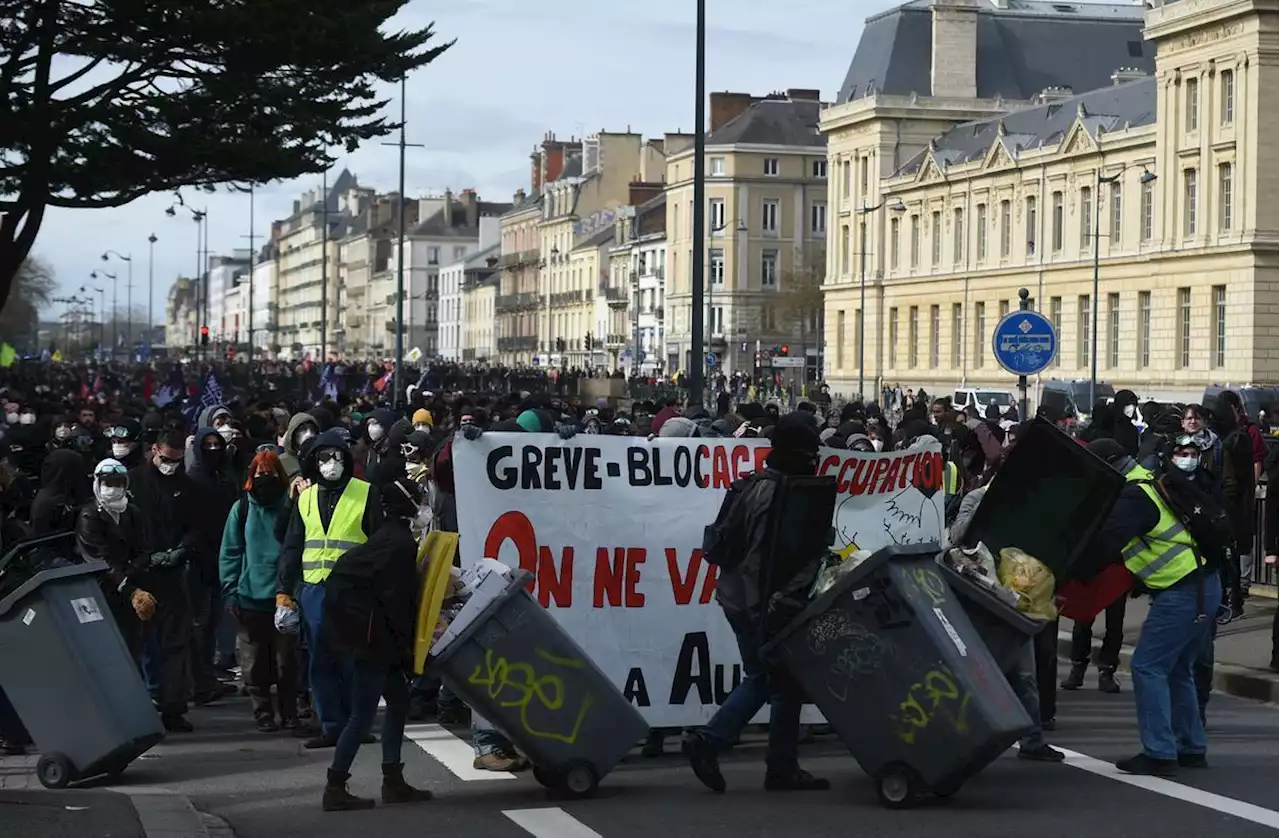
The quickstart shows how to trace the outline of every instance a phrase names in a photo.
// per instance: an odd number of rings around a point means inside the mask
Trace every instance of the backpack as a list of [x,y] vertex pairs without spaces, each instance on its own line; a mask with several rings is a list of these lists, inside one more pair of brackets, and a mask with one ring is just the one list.
[[1236,542],[1230,519],[1221,505],[1194,485],[1192,481],[1180,473],[1166,472],[1152,481],[1139,481],[1151,485],[1195,541],[1205,566],[1216,567],[1223,558],[1232,554]]
[[727,491],[714,522],[703,529],[702,555],[704,560],[725,570],[732,570],[743,562],[744,547],[742,543],[744,528],[741,516],[735,514],[737,503],[749,484],[761,479],[769,479],[766,472],[755,472],[733,482]]

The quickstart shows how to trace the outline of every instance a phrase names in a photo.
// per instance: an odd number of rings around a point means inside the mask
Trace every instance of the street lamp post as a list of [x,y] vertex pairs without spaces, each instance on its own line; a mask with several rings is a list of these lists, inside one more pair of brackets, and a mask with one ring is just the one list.
[[[696,0],[695,53],[695,88],[692,247],[694,254],[705,254],[706,186],[705,179],[706,119],[706,0]],[[692,263],[691,288],[691,307],[690,342],[691,346],[688,381],[689,393],[701,403],[704,383],[703,330],[703,312],[705,285],[705,258],[698,258]]]
[[149,356],[154,330],[154,318],[153,314],[154,296],[154,248],[157,238],[153,233],[148,236],[149,247],[148,260],[148,319],[146,335],[146,344]]
[[[103,277],[112,280],[113,290],[113,345],[111,348],[111,354],[114,355],[115,346],[118,342],[118,275],[105,271],[92,271],[89,277],[96,279]],[[103,312],[103,325],[105,329],[105,309]]]
[[[109,249],[101,255],[102,262],[108,262],[111,256],[127,264],[127,278],[126,282],[127,296],[126,306],[127,310],[126,333],[126,343],[130,350],[132,349],[132,297],[133,281],[132,277],[133,267],[132,254],[126,255],[114,250]],[[113,335],[113,340],[118,343],[118,336]]]
[[[858,210],[861,221],[858,231],[860,242],[859,269],[860,275],[860,300],[857,326],[859,334],[858,356],[859,364],[859,375],[858,382],[860,399],[865,399],[865,340],[866,334],[865,325],[866,303],[866,240],[870,227],[865,220],[868,215],[884,206],[889,199],[885,198],[874,206],[869,207],[865,205]],[[895,213],[905,212],[906,207],[899,198],[888,208]]]
[[[90,290],[99,294],[100,298],[100,307],[101,315],[99,325],[99,343],[100,347],[105,346],[105,289],[94,286],[81,286],[79,291],[83,294],[87,294]],[[97,279],[98,275],[96,271],[90,274],[91,278]],[[91,299],[89,301],[91,306]]]
[[[1091,369],[1089,399],[1090,411],[1095,402],[1098,376],[1097,371],[1097,361],[1100,261],[1100,198],[1103,184],[1114,184],[1119,182],[1125,171],[1131,166],[1126,163],[1114,175],[1102,176],[1100,168],[1097,175],[1097,185],[1094,196],[1093,225],[1094,250],[1093,259],[1093,274],[1091,308],[1090,357],[1090,365]],[[1145,185],[1154,182],[1158,177],[1144,167],[1139,183]]]
[[181,207],[189,212],[197,227],[196,255],[197,261],[196,270],[193,280],[195,284],[197,324],[195,332],[192,336],[192,342],[198,357],[204,357],[199,338],[201,325],[207,325],[208,303],[208,290],[201,279],[207,251],[208,229],[208,208],[198,210],[185,204],[179,193],[176,202],[165,209],[165,214],[171,217],[177,216],[177,208]]

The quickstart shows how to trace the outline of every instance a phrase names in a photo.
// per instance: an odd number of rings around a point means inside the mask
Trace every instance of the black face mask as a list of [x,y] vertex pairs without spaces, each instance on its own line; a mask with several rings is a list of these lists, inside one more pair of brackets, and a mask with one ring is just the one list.
[[220,467],[225,458],[225,449],[204,449],[202,452],[204,466],[211,470]]
[[285,488],[283,483],[276,477],[272,475],[258,475],[253,478],[252,494],[260,502],[267,505],[271,505],[277,502],[284,496]]

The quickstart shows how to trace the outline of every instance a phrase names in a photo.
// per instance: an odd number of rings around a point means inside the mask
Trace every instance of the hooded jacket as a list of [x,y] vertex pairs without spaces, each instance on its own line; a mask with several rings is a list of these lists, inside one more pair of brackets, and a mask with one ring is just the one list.
[[157,581],[148,569],[151,551],[148,547],[143,512],[132,500],[117,518],[99,507],[95,498],[81,507],[76,523],[77,547],[84,561],[103,561],[108,569],[100,581],[102,589],[117,602],[127,602],[136,588],[155,592]]
[[[303,465],[302,474],[316,483],[317,489],[317,504],[322,524],[327,527],[346,486],[354,477],[355,460],[342,432],[335,429],[322,433],[310,442]],[[294,503],[291,508],[277,565],[277,592],[293,596],[301,583],[302,555],[306,532],[298,504]],[[318,471],[318,453],[334,448],[342,452],[344,464],[343,474],[338,480],[330,482],[320,479]],[[382,510],[377,491],[370,489],[361,524],[366,536],[372,536],[383,522]]]
[[371,485],[378,489],[390,482],[405,475],[405,459],[401,451],[401,446],[413,430],[413,426],[409,419],[401,418],[391,426],[385,438],[385,452],[380,461],[366,472],[366,478]]
[[132,497],[130,507],[138,510],[143,521],[148,553],[182,547],[194,552],[200,549],[202,535],[195,522],[200,502],[196,486],[183,470],[169,476],[162,475],[149,458],[129,473],[129,484]]
[[319,434],[319,425],[315,417],[308,413],[300,412],[292,416],[287,425],[283,443],[284,453],[280,455],[279,459],[285,471],[287,480],[291,480],[301,472],[302,468],[295,439],[295,434],[300,428],[309,425]]
[[388,665],[405,663],[411,654],[416,616],[417,570],[417,544],[406,521],[393,519],[383,524],[366,542],[347,551],[335,564],[324,584],[325,594],[322,635],[334,653],[343,657]]
[[80,508],[88,497],[88,465],[80,453],[67,449],[60,449],[52,452],[45,459],[41,469],[41,486],[32,503],[31,510],[31,519],[34,535],[38,536],[75,529]]
[[[370,481],[373,471],[387,454],[390,446],[390,432],[396,420],[395,414],[391,409],[379,408],[373,411],[362,424],[359,442],[357,443],[354,454],[358,476]],[[384,430],[384,436],[376,442],[367,437],[367,425],[371,422],[377,422]]]
[[227,604],[254,611],[272,611],[275,604],[277,568],[282,545],[275,535],[277,518],[290,511],[288,501],[282,497],[270,506],[261,502],[249,491],[232,507],[221,536],[219,559],[219,576],[223,600]]
[[206,462],[203,444],[208,437],[221,437],[213,427],[202,427],[197,430],[189,452],[193,457],[193,463],[188,472],[196,499],[193,521],[201,543],[199,566],[205,580],[211,582],[217,577],[217,557],[225,523],[239,494],[232,472],[228,453],[221,464],[216,465]]
[[[231,411],[224,404],[216,404],[202,409],[198,414],[197,429],[197,436],[206,429],[213,430],[214,419],[221,413],[231,417]],[[188,473],[192,473],[196,465],[195,449],[200,446],[194,441],[184,454],[184,465]]]

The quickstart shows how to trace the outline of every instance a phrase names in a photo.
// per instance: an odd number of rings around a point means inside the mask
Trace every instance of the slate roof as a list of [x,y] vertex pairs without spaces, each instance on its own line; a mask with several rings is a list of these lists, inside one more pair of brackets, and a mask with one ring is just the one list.
[[[1079,117],[1081,105],[1084,110],[1083,125],[1096,138],[1098,129],[1110,132],[1152,124],[1156,121],[1157,91],[1156,78],[1144,78],[1134,81],[1102,88],[1047,104],[1018,109],[1000,116],[958,125],[936,138],[934,154],[938,161],[946,165],[957,165],[983,158],[991,147],[1003,126],[1005,144],[1014,155],[1019,151],[1059,145],[1067,136]],[[895,173],[895,177],[917,172],[930,152],[926,150],[916,155]]]
[[821,102],[809,100],[793,100],[785,98],[765,98],[753,104],[745,111],[707,135],[706,145],[771,145],[825,147],[826,139],[816,131],[816,126],[820,118]]
[[[465,205],[460,201],[454,200],[451,224],[446,224],[443,208],[423,220],[408,233],[414,236],[436,238],[475,238],[478,232],[478,226],[468,226]],[[512,204],[482,201],[477,201],[477,217],[492,216],[500,216],[512,210]]]
[[[1005,9],[997,8],[987,0],[978,0],[976,84],[979,98],[1030,99],[1049,87],[1068,87],[1077,93],[1110,85],[1110,74],[1122,67],[1134,67],[1149,73],[1154,72],[1155,46],[1143,40],[1143,6],[1135,5],[1009,0]],[[875,91],[896,95],[931,95],[932,18],[930,0],[911,0],[905,4],[868,18],[836,102],[843,103],[864,97]]]
[[501,244],[496,244],[472,254],[463,260],[464,270],[469,270],[473,268],[483,268],[487,267],[487,259],[500,257]]
[[586,237],[579,239],[573,247],[572,250],[585,250],[599,247],[614,240],[616,233],[615,225],[610,223]]

